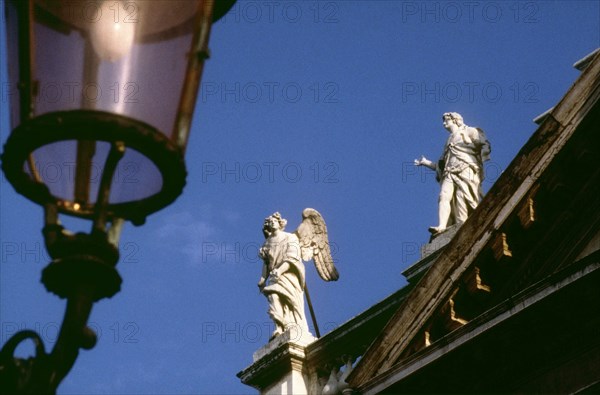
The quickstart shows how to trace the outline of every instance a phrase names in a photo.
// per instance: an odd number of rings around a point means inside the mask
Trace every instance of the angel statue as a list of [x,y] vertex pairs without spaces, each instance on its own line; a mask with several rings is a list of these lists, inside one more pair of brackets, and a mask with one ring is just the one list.
[[[305,280],[305,268],[303,261],[313,260],[316,268],[321,278],[326,281],[335,281],[340,277],[334,265],[330,250],[326,227],[323,217],[315,209],[307,208],[302,213],[303,219],[297,230],[293,233],[284,232],[287,221],[277,212],[266,218],[263,227],[263,232],[266,240],[259,252],[259,256],[263,261],[262,274],[258,284],[260,291],[267,297],[269,304],[268,314],[275,323],[275,329],[272,335],[271,340],[292,326],[301,333],[309,333],[304,308]],[[315,328],[319,337],[317,326],[315,321]],[[307,298],[312,311],[307,292]]]

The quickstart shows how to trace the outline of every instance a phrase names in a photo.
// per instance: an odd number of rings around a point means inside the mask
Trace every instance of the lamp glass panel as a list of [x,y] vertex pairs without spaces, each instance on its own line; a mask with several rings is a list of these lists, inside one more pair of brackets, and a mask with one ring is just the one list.
[[[196,14],[202,4],[202,0],[109,0],[101,1],[79,0],[34,0],[34,17],[32,43],[32,78],[37,86],[33,100],[35,116],[51,112],[81,109],[104,111],[129,117],[149,124],[168,136],[172,137],[187,69],[188,57],[191,51],[193,27]],[[11,81],[14,88],[20,82],[18,68],[13,65],[18,58],[17,18],[9,18],[14,22],[8,27],[11,62]],[[13,95],[13,108],[19,108],[18,95]],[[12,125],[14,129],[21,121],[13,116]]]
[[[28,42],[24,40],[23,18],[16,9],[26,4],[25,0],[8,0],[6,4],[7,22],[9,86],[8,94],[11,105],[11,125],[13,129],[29,118],[51,113],[82,110],[103,112],[134,120],[151,126],[184,152],[184,140],[175,138],[175,130],[192,44],[194,26],[203,7],[203,0],[33,0],[32,12],[31,37]],[[105,161],[110,147],[101,134],[93,141],[79,141],[76,130],[72,140],[64,140],[38,147],[29,157],[36,171],[31,170],[28,163],[23,163],[23,169],[32,179],[46,183],[52,195],[67,205],[95,203]],[[128,146],[113,178],[109,203],[114,204],[137,201],[161,192],[163,181],[160,170],[144,153],[141,144],[139,152]],[[30,88],[32,95],[31,115],[23,115],[21,93]],[[31,55],[30,64],[19,64],[27,58],[18,55],[24,51]],[[112,134],[107,140],[119,140]]]

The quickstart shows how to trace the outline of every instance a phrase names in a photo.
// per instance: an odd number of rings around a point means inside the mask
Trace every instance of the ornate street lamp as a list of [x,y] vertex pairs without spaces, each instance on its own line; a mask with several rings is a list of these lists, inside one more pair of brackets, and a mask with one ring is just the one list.
[[[45,208],[44,238],[52,262],[43,270],[42,281],[48,290],[68,301],[59,337],[51,353],[46,354],[40,336],[31,331],[20,331],[3,346],[0,356],[0,389],[7,393],[53,393],[74,364],[80,348],[93,348],[97,337],[86,325],[93,303],[103,298],[112,296],[120,290],[121,279],[115,267],[119,258],[118,241],[121,225],[125,219],[140,226],[148,215],[170,204],[180,195],[185,184],[186,173],[184,156],[204,61],[208,56],[208,42],[211,24],[227,12],[236,0],[11,0],[6,0],[5,6],[8,44],[8,73],[11,85],[19,88],[10,101],[11,131],[2,155],[2,169],[16,191]],[[72,234],[58,220],[61,213],[91,221],[91,232]],[[36,357],[25,360],[13,357],[14,349],[26,338],[36,343]],[[52,163],[68,168],[68,176],[57,179],[40,170]],[[122,175],[133,170],[136,176],[127,182]]]

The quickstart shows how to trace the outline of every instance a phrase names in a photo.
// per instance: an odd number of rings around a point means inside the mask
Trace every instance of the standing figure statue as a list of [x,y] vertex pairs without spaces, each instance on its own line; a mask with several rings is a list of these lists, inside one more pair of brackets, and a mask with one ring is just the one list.
[[439,224],[428,229],[434,235],[444,232],[449,225],[463,223],[480,202],[483,195],[481,186],[484,176],[483,162],[490,159],[491,147],[482,129],[471,127],[464,124],[462,116],[456,112],[443,113],[443,126],[450,134],[441,157],[436,164],[423,156],[414,161],[415,165],[428,167],[436,172],[436,178],[441,185],[441,189],[439,197]]
[[326,281],[334,281],[338,279],[339,275],[335,267],[331,256],[325,223],[322,217],[316,210],[308,208],[302,212],[303,221],[294,233],[289,233],[284,231],[287,221],[277,212],[266,218],[263,227],[263,231],[266,241],[260,249],[259,254],[264,263],[261,277],[258,283],[259,290],[267,297],[269,304],[268,314],[275,323],[275,329],[270,339],[284,333],[291,325],[301,333],[309,333],[308,325],[304,311],[305,273],[305,267],[302,261],[313,260],[321,278]]

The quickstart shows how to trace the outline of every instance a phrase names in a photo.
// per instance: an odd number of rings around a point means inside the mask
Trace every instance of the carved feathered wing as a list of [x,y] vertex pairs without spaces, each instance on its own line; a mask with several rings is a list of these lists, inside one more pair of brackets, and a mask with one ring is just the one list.
[[337,281],[340,275],[334,265],[331,253],[325,221],[319,212],[310,208],[305,208],[302,214],[303,219],[295,233],[298,237],[300,242],[302,259],[305,261],[313,260],[318,273],[323,280],[328,281]]

